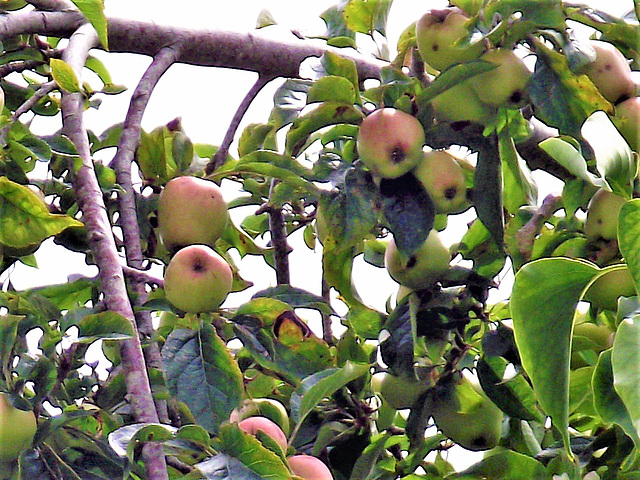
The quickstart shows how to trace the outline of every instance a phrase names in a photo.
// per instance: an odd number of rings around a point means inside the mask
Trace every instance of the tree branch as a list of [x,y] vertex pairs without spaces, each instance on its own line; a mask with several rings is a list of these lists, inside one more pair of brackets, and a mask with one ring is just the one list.
[[[128,296],[113,234],[102,195],[93,166],[87,133],[83,122],[84,100],[82,93],[65,93],[62,97],[61,106],[64,132],[74,144],[82,160],[82,164],[73,178],[73,185],[79,207],[83,213],[83,220],[87,229],[89,243],[99,270],[99,276],[105,303],[108,309],[124,316],[135,326],[133,311]],[[139,337],[134,334],[134,338],[121,341],[121,356],[125,372],[125,379],[130,403],[137,421],[148,423],[158,422]],[[98,44],[97,34],[89,24],[85,24],[72,35],[68,46],[62,57],[75,71],[79,78],[90,49]],[[162,446],[157,444],[148,444],[142,449],[148,478],[155,480],[168,479]],[[76,168],[71,164],[72,171]]]
[[259,75],[257,80],[245,96],[238,107],[229,125],[219,149],[211,160],[207,165],[204,172],[208,175],[212,173],[218,168],[224,164],[228,155],[229,149],[234,139],[237,130],[241,121],[253,100],[264,86],[275,77]]
[[[290,272],[288,256],[291,251],[291,247],[287,244],[287,236],[284,216],[281,208],[270,206],[268,210],[269,218],[269,226],[271,237],[271,243],[274,249],[274,255],[277,285],[286,284],[290,284]],[[277,183],[277,179],[272,179],[270,189],[270,198]]]
[[26,60],[24,61],[14,61],[0,66],[0,78],[3,78],[11,73],[16,72],[21,72],[25,70],[33,69],[44,64],[44,61],[36,60]]

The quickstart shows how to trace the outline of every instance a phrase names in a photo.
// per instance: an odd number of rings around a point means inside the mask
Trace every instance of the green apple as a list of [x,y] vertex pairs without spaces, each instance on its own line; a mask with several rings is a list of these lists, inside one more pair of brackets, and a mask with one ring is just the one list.
[[311,455],[297,454],[287,458],[290,468],[293,474],[305,480],[333,480],[334,477],[328,467],[319,459]]
[[163,241],[168,250],[172,251],[191,244],[204,244],[212,247],[225,230],[228,219],[227,207],[222,195],[221,189],[212,181],[192,176],[180,176],[169,181],[162,190],[158,203],[158,228]]
[[612,118],[614,124],[630,146],[633,151],[640,152],[640,97],[632,97],[616,105],[614,115]]
[[495,69],[482,73],[470,79],[471,83],[479,99],[484,103],[496,107],[506,107],[515,108],[521,106],[526,95],[526,89],[531,73],[522,60],[515,52],[509,49],[498,48],[488,51],[479,58],[499,66]]
[[360,127],[357,139],[357,148],[360,160],[369,168],[374,175],[384,178],[397,178],[409,172],[422,158],[422,150],[425,140],[425,134],[422,126],[416,118],[400,110],[392,108],[381,108],[366,116]]
[[444,9],[432,9],[426,12],[416,23],[416,39],[418,50],[423,60],[434,69],[441,71],[454,64],[466,62],[477,59],[483,52],[486,44],[480,40],[466,45],[461,45],[471,34],[468,26],[469,18],[463,11],[455,7],[449,7]]
[[442,242],[436,230],[432,230],[425,241],[412,256],[407,259],[403,259],[393,239],[388,242],[385,254],[385,267],[392,278],[399,283],[414,290],[419,290],[431,287],[436,282],[441,279],[449,268],[450,254],[448,249]]
[[0,11],[11,11],[20,9],[26,6],[26,4],[27,4],[25,0],[0,0]]
[[166,269],[164,276],[164,287],[167,300],[179,309],[189,313],[198,313],[216,310],[226,298],[232,287],[233,278],[232,271],[228,263],[217,253],[207,245],[190,245],[180,250],[173,256]]
[[434,395],[432,414],[435,422],[439,430],[454,442],[467,449],[475,451],[487,450],[496,446],[501,436],[503,416],[502,411],[486,396],[477,383],[463,377],[459,381],[451,383],[445,391]]
[[396,409],[406,409],[411,407],[417,400],[429,387],[428,383],[419,381],[416,379],[411,379],[393,375],[386,372],[378,372],[371,377],[371,387],[374,392],[380,394],[387,403],[392,407]]
[[496,109],[486,104],[482,103],[472,86],[470,79],[452,87],[446,90],[432,100],[432,104],[434,111],[434,115],[437,120],[451,123],[468,121],[485,125],[491,121],[496,113]]
[[605,273],[594,282],[585,293],[584,300],[590,302],[593,307],[606,310],[617,311],[618,305],[618,298],[621,296],[627,297],[636,296],[635,283],[628,268],[610,271]]
[[247,434],[255,435],[260,431],[269,436],[282,448],[283,452],[287,452],[287,440],[285,434],[279,426],[268,418],[260,416],[254,416],[242,420],[238,423],[238,427]]
[[585,360],[581,352],[586,350],[591,351],[596,355],[613,346],[614,333],[606,326],[589,322],[574,324],[571,357],[571,369],[573,370],[591,365],[591,363]]
[[10,402],[6,394],[0,392],[0,462],[12,462],[16,460],[21,453],[29,448],[37,430],[37,422],[33,411],[26,411],[15,408]]
[[278,425],[287,436],[290,430],[290,424],[288,414],[285,406],[277,400],[269,398],[256,398],[254,399],[246,399],[240,409],[236,409],[231,413],[230,422],[240,421],[250,417],[259,416],[264,417],[269,419]]
[[620,51],[612,44],[604,41],[596,40],[590,40],[588,44],[595,50],[596,58],[593,62],[587,65],[583,68],[582,72],[586,74],[604,97],[612,103],[617,103],[620,99],[634,96],[636,88],[628,61]]
[[464,171],[453,155],[444,150],[433,150],[424,154],[424,158],[414,169],[412,173],[419,180],[433,201],[437,213],[447,214],[452,213],[458,213],[468,208],[469,204],[466,197],[467,192]]
[[588,205],[584,229],[586,238],[590,241],[595,241],[599,239],[603,239],[607,241],[613,240],[617,238],[618,219],[621,207],[626,203],[624,198],[609,191],[604,189],[599,189],[592,197]]

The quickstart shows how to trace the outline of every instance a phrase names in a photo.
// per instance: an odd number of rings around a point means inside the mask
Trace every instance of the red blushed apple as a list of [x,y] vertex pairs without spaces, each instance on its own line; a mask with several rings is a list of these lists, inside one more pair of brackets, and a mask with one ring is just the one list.
[[222,195],[221,189],[213,181],[191,176],[180,176],[169,181],[161,192],[158,203],[158,226],[161,237],[167,249],[173,251],[184,246],[194,244],[203,244],[212,246],[225,230],[228,219],[227,207]]
[[287,459],[292,472],[297,476],[302,478],[305,480],[333,480],[333,477],[328,467],[319,459],[310,455],[299,454],[289,457]]
[[272,438],[280,446],[285,453],[287,449],[287,440],[285,434],[279,426],[268,418],[260,416],[253,416],[255,417],[250,417],[243,420],[238,423],[238,427],[246,433],[253,435],[256,435],[258,431],[260,431]]
[[632,97],[635,93],[636,86],[633,80],[630,67],[624,55],[612,44],[604,41],[596,40],[590,40],[589,45],[596,51],[596,60],[585,67],[584,72],[598,89],[603,96],[612,103],[617,103],[621,98],[628,97]]
[[176,307],[188,313],[198,313],[216,310],[225,299],[231,290],[233,278],[232,271],[227,262],[211,248],[205,245],[191,245],[180,250],[174,255],[166,269],[164,277],[164,286],[166,298]]

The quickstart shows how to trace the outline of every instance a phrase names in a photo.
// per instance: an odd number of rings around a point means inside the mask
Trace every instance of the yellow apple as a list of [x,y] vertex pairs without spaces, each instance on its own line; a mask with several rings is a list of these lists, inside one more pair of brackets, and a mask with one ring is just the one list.
[[621,296],[628,297],[636,295],[635,283],[627,267],[621,269],[615,270],[605,273],[594,282],[585,293],[584,300],[590,302],[593,307],[606,310],[617,311],[618,305],[618,298]]
[[640,152],[640,97],[632,97],[616,105],[614,115],[612,118],[614,124],[630,146],[633,151]]
[[414,168],[413,173],[427,191],[433,202],[437,213],[447,214],[461,212],[469,207],[466,197],[467,191],[464,172],[454,156],[444,150],[433,150],[425,153],[422,161]]
[[0,392],[0,462],[13,462],[25,450],[29,448],[37,430],[37,422],[33,411],[26,411],[15,408],[10,402],[6,394]]
[[592,197],[588,205],[584,228],[586,238],[591,241],[602,239],[609,241],[617,238],[618,218],[621,207],[626,203],[625,199],[605,189],[600,189]]
[[450,255],[448,249],[442,242],[436,230],[432,230],[425,241],[412,256],[407,259],[402,258],[394,240],[390,239],[385,252],[385,265],[390,276],[398,283],[414,290],[429,288],[443,276],[449,268]]
[[469,79],[446,90],[432,100],[432,104],[435,118],[440,121],[453,123],[458,122],[472,122],[485,125],[491,121],[496,113],[496,109],[486,104],[482,103],[472,86]]
[[371,387],[374,392],[381,395],[388,405],[396,409],[406,409],[411,407],[417,400],[429,387],[428,383],[416,380],[393,375],[386,372],[378,372],[371,377]]
[[328,467],[319,459],[311,455],[297,454],[287,458],[290,468],[293,474],[305,480],[333,480],[332,474]]
[[286,452],[287,448],[287,440],[284,433],[280,427],[268,418],[259,416],[254,416],[242,420],[238,423],[238,427],[246,433],[253,435],[256,435],[260,431],[269,436],[282,448],[283,452]]
[[174,255],[166,269],[164,276],[164,287],[167,300],[179,309],[189,313],[198,313],[216,310],[226,298],[232,287],[233,277],[231,268],[225,260],[211,248],[205,245],[190,245],[180,250]]
[[221,189],[213,181],[191,176],[181,176],[170,180],[163,189],[160,195],[158,203],[158,226],[161,237],[167,249],[171,251],[192,244],[204,244],[212,247],[225,230],[228,219],[227,207],[222,195]]
[[627,97],[632,97],[635,93],[636,86],[633,80],[629,63],[622,53],[612,44],[604,41],[596,40],[590,40],[588,44],[596,51],[596,60],[584,67],[583,71],[590,79],[604,97],[612,103],[616,103],[621,99]]
[[503,416],[502,412],[484,393],[476,382],[463,377],[459,381],[450,384],[445,392],[434,395],[432,415],[439,430],[454,442],[469,450],[478,451],[491,449],[496,446],[501,436]]
[[481,41],[474,42],[467,45],[461,45],[470,34],[468,23],[469,19],[463,11],[456,7],[449,7],[444,9],[431,9],[420,18],[416,24],[416,41],[419,52],[423,60],[434,69],[442,71],[451,65],[478,59],[485,49],[485,43]]
[[392,108],[382,108],[371,113],[364,119],[359,129],[357,140],[357,148],[359,157],[363,164],[369,168],[374,175],[384,178],[397,178],[410,171],[422,159],[422,150],[425,140],[425,134],[422,126],[416,118],[400,110]]
[[240,421],[250,417],[259,416],[264,417],[269,419],[278,425],[286,435],[289,433],[290,425],[288,414],[285,406],[277,400],[269,398],[257,398],[253,399],[248,399],[243,402],[243,406],[239,409],[235,409],[231,414],[230,418],[230,422]]
[[521,105],[523,100],[526,96],[526,86],[532,74],[522,60],[513,50],[498,48],[488,51],[479,58],[499,66],[495,69],[482,73],[470,79],[479,99],[484,103],[496,107],[505,107],[516,108]]

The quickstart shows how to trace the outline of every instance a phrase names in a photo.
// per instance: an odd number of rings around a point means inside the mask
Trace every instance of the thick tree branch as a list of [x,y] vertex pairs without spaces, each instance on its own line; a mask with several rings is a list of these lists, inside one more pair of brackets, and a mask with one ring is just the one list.
[[257,80],[242,100],[231,121],[219,149],[216,153],[211,161],[206,165],[205,172],[208,176],[225,163],[229,150],[241,121],[253,100],[264,86],[272,80],[273,76],[267,76],[259,75]]
[[[153,56],[163,47],[182,40],[184,47],[176,62],[204,66],[211,66],[253,71],[265,76],[298,78],[300,64],[308,57],[319,56],[328,51],[355,60],[361,82],[368,78],[379,78],[381,69],[388,63],[372,58],[366,58],[351,49],[340,49],[318,45],[308,40],[275,40],[264,38],[256,33],[242,33],[223,31],[194,30],[116,18],[109,18],[109,51],[135,53]],[[0,39],[26,33],[33,33],[51,36],[68,37],[85,21],[81,13],[72,11],[58,12],[23,12],[19,11],[0,18]]]
[[[120,216],[119,221],[123,234],[127,265],[138,271],[143,270],[145,258],[140,243],[140,234],[135,197],[131,172],[131,167],[136,150],[139,144],[142,118],[152,92],[160,78],[175,61],[181,49],[180,45],[174,44],[160,50],[140,80],[133,94],[125,120],[116,155],[112,161],[117,177],[117,182],[122,188],[118,195]],[[139,332],[148,339],[152,338],[153,328],[150,312],[138,311],[135,316]],[[152,368],[162,370],[162,360],[158,345],[152,341],[145,350],[147,364]],[[135,296],[136,305],[140,305],[146,301],[147,295],[144,279],[130,278],[129,284]],[[165,423],[169,422],[166,402],[158,400],[156,404],[159,417]]]
[[[98,268],[100,281],[105,303],[108,309],[124,316],[135,326],[134,314],[128,296],[124,280],[124,276],[103,198],[93,166],[87,133],[83,122],[84,100],[82,93],[63,93],[61,105],[63,122],[63,131],[74,144],[82,161],[82,165],[75,174],[73,184],[79,206],[83,214],[83,220],[87,229],[89,242]],[[125,379],[130,402],[137,422],[158,422],[139,337],[135,334],[134,338],[121,341],[121,356],[125,371]],[[97,34],[89,24],[85,24],[72,35],[68,46],[62,57],[76,72],[79,77],[90,49],[96,46],[98,42]],[[144,447],[143,452],[148,479],[168,479],[162,446],[155,444],[149,444]]]

